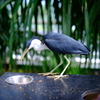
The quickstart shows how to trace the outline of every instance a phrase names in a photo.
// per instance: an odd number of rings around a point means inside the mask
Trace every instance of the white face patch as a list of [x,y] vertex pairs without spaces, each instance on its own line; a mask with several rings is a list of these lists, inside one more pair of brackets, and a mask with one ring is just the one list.
[[40,51],[45,49],[49,49],[48,48],[45,44],[41,44],[43,43],[38,39],[33,39],[29,47],[29,49],[34,48],[35,51]]

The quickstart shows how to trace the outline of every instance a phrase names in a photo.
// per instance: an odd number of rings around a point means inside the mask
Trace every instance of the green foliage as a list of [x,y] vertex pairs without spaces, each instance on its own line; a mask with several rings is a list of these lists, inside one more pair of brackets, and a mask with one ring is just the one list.
[[[37,63],[38,64],[34,64],[35,60],[28,60],[28,59],[27,55],[25,59],[26,63],[25,61],[25,66],[24,63],[20,66],[18,63],[18,59],[14,59],[13,57],[14,53],[16,55],[21,55],[22,52],[26,41],[33,36],[39,35],[39,32],[45,34],[54,31],[62,33],[70,36],[77,40],[79,40],[83,43],[87,45],[90,50],[91,48],[91,54],[87,56],[84,56],[86,58],[85,60],[84,67],[88,66],[88,68],[92,66],[92,61],[94,57],[94,66],[98,65],[97,64],[96,59],[100,59],[100,5],[100,0],[9,0],[3,1],[5,0],[0,0],[0,74],[4,73],[5,71],[24,72],[45,72],[49,71],[59,63],[59,56],[49,51],[44,51],[39,54],[34,51],[30,51],[31,58],[35,54],[39,56],[42,56],[44,60],[42,62],[40,58],[38,58]],[[82,62],[74,64],[73,65],[73,61],[75,63],[75,60],[73,59],[71,64],[70,67],[66,73],[80,74],[82,73],[83,74],[80,68],[82,66]],[[57,72],[61,72],[61,71],[64,67],[66,64],[65,60],[63,59],[64,63],[57,71]],[[75,58],[75,57],[68,55],[69,59]],[[78,57],[83,58],[83,56],[78,55]],[[50,57],[49,61],[46,57]],[[7,65],[8,65],[8,69],[5,69]],[[72,67],[76,65],[76,68]],[[75,29],[72,28],[74,27]],[[99,63],[100,65],[100,60]]]

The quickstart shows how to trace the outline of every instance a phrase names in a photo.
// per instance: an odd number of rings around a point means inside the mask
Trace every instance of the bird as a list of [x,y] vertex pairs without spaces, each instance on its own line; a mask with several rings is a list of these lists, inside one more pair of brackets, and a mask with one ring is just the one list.
[[[68,36],[64,34],[52,32],[45,34],[42,39],[42,41],[39,36],[35,36],[30,39],[26,42],[26,48],[22,54],[21,58],[20,59],[21,62],[27,52],[31,49],[33,48],[35,51],[39,51],[39,52],[46,49],[51,51],[60,55],[60,62],[54,69],[47,73],[39,73],[39,75],[43,75],[48,77],[49,78],[54,78],[54,80],[56,80],[60,78],[67,77],[67,75],[64,75],[64,73],[70,64],[70,62],[68,58],[67,59],[66,54],[77,54],[86,55],[90,53],[90,51],[85,45],[78,41],[77,41],[71,37]],[[60,74],[54,73],[53,73],[58,67],[62,65],[63,61],[62,60],[62,55],[66,60],[68,62],[63,70]]]

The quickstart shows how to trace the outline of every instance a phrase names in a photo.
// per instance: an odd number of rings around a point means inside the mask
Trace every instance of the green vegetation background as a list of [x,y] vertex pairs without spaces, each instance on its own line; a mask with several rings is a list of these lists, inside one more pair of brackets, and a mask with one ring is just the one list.
[[[59,62],[59,56],[51,51],[47,51],[47,50],[43,51],[39,54],[33,50],[30,50],[29,54],[31,55],[31,59],[29,61],[29,57],[27,55],[22,64],[20,64],[19,59],[18,59],[22,53],[24,49],[25,42],[30,38],[37,35],[40,35],[39,32],[44,34],[50,32],[54,31],[56,27],[56,31],[70,36],[86,45],[91,50],[91,54],[87,56],[75,55],[67,55],[71,62],[71,64],[67,70],[66,70],[65,74],[97,74],[95,70],[99,70],[99,68],[96,69],[97,64],[100,65],[100,60],[98,64],[96,59],[100,59],[100,0],[0,0],[0,75],[4,74],[3,73],[8,71],[13,72],[35,72],[33,73],[40,72],[47,72],[53,69]],[[55,71],[60,73],[63,69],[67,62],[63,59],[63,65]],[[81,59],[79,63],[75,61],[75,57],[79,57],[80,59],[85,58],[85,62],[83,64]],[[36,59],[32,58],[35,54],[36,55]],[[92,68],[91,70],[91,66],[95,66]],[[92,61],[94,58],[94,62]],[[75,29],[72,28],[74,27]]]

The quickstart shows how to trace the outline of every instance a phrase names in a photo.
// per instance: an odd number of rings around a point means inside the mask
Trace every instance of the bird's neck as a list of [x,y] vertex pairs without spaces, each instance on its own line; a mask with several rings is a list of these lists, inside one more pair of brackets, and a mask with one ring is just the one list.
[[50,49],[48,47],[39,40],[38,39],[34,39],[32,42],[30,47],[33,47],[35,51],[41,51],[45,49]]
[[50,50],[49,49],[45,44],[42,43],[39,45],[35,48],[33,48],[37,50],[35,51],[41,51],[46,49]]
[[38,39],[33,39],[35,40],[32,40],[31,44],[29,48],[29,49],[34,48],[35,51],[41,51],[45,49],[50,49]]

